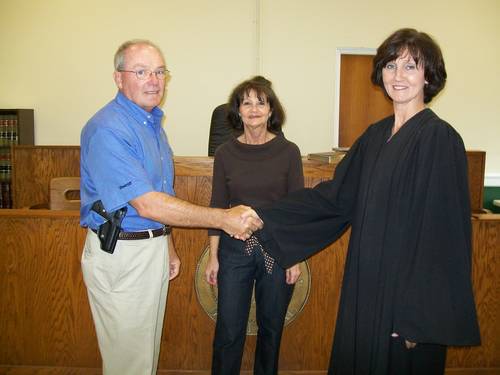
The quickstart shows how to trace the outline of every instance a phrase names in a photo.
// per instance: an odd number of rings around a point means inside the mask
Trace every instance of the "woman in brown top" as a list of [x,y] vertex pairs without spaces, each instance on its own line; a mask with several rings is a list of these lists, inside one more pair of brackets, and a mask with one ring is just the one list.
[[[286,313],[293,291],[293,286],[300,274],[298,263],[285,270],[275,263],[254,236],[245,242],[234,239],[216,230],[210,230],[210,255],[206,273],[207,282],[218,287],[218,305],[217,322],[213,346],[212,375],[239,374],[253,289],[255,284],[256,312],[258,331],[254,365],[254,374],[277,374],[280,342]],[[271,81],[258,76],[239,84],[230,95],[228,120],[236,130],[243,130],[242,134],[220,146],[215,153],[211,207],[228,208],[242,203],[254,207],[266,205],[304,186],[304,180],[300,152],[297,146],[285,139],[280,130],[286,116],[272,88]]]

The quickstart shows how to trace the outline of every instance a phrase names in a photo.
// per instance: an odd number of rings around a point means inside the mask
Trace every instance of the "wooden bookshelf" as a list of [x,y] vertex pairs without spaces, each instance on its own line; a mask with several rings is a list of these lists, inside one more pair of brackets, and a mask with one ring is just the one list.
[[12,147],[19,144],[30,145],[34,145],[34,114],[32,109],[0,109],[0,208],[12,208],[12,187],[11,183],[12,177]]

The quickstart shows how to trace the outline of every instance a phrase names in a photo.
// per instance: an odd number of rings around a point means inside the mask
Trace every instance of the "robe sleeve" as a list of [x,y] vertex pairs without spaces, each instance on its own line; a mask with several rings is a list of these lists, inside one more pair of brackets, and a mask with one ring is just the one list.
[[262,207],[256,210],[264,223],[264,229],[255,233],[265,249],[284,269],[308,258],[324,248],[342,235],[349,226],[354,208],[360,178],[362,159],[362,137],[352,147],[336,168],[334,178],[319,184],[313,188],[305,188],[291,193],[286,197],[275,202],[271,206]]
[[407,243],[412,257],[406,270],[399,302],[396,307],[395,330],[412,341],[453,345],[475,345],[480,343],[471,279],[471,231],[470,208],[466,154],[462,140],[451,126],[442,123],[426,134],[422,140],[418,158],[420,167],[418,171],[416,191],[418,198],[411,214],[419,218],[416,230],[412,231]]

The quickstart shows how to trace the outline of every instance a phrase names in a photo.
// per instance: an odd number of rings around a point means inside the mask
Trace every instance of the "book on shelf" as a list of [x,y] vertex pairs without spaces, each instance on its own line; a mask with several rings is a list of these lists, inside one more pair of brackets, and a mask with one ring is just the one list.
[[0,182],[0,208],[12,208],[12,201],[10,187],[10,182]]
[[34,145],[34,118],[32,109],[0,109],[0,208],[12,208],[13,204],[12,199],[13,195],[11,190],[12,170],[13,168],[11,151],[13,145],[23,144],[26,145]]
[[18,120],[16,115],[8,114],[0,114],[0,146],[9,146],[13,144],[18,144]]
[[344,156],[346,152],[347,151],[340,151],[335,150],[327,152],[311,153],[306,156],[310,160],[315,160],[327,163],[338,163]]

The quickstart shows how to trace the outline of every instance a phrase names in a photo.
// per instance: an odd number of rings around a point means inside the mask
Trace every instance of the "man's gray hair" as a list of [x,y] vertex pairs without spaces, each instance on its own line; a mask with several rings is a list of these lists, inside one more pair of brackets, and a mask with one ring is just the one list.
[[150,41],[145,39],[135,39],[124,42],[120,46],[117,50],[114,57],[114,65],[116,72],[125,68],[125,53],[127,49],[135,45],[147,45],[152,47],[156,49],[160,54],[163,60],[165,60],[163,54],[161,50],[157,45]]

